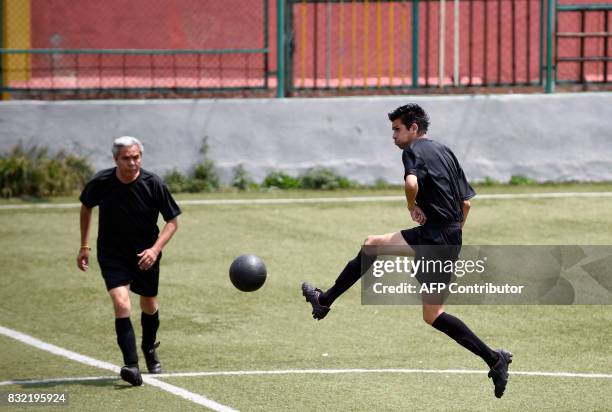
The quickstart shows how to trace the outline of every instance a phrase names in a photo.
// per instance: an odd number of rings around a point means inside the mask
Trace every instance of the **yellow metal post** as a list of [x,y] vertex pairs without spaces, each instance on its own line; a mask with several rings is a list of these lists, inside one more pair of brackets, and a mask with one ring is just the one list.
[[[31,49],[31,0],[4,0],[2,3],[2,20],[1,24],[2,30],[2,48],[11,49]],[[5,87],[9,86],[12,81],[25,81],[30,79],[31,73],[31,60],[29,54],[2,55],[2,83]],[[10,97],[9,93],[2,93],[2,99],[6,101]]]

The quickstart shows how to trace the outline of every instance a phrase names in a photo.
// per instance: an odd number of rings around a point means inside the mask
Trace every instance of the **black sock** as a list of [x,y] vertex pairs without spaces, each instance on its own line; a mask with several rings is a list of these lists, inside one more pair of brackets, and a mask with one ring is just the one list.
[[457,318],[444,312],[437,317],[432,326],[438,330],[446,334],[464,347],[484,360],[490,368],[495,365],[498,359],[498,354],[490,348],[475,335],[464,322]]
[[160,324],[159,319],[159,311],[157,310],[154,314],[150,315],[142,312],[141,316],[142,336],[142,348],[149,350],[148,349],[152,348],[156,340],[156,334]]
[[372,256],[364,253],[360,250],[357,256],[348,263],[338,277],[334,285],[328,290],[323,293],[319,298],[319,304],[329,307],[337,298],[351,287],[371,266],[376,259],[376,256]]
[[117,342],[122,352],[125,365],[133,365],[138,363],[138,358],[136,348],[136,344],[134,330],[130,318],[115,318],[115,326],[117,337]]

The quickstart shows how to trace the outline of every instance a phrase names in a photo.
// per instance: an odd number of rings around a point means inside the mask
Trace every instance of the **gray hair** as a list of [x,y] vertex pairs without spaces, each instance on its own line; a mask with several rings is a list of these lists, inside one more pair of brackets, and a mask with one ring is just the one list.
[[142,143],[137,138],[130,136],[121,136],[113,141],[112,152],[114,158],[116,158],[121,148],[136,145],[138,145],[141,155],[144,151]]

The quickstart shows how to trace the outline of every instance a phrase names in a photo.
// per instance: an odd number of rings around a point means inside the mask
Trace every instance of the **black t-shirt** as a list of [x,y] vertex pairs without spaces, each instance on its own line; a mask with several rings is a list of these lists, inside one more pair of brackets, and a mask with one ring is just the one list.
[[88,208],[99,206],[99,222],[97,246],[99,256],[110,257],[128,257],[133,258],[135,254],[153,246],[159,234],[157,222],[160,212],[166,222],[179,215],[181,211],[161,178],[141,168],[139,177],[133,182],[126,184],[122,183],[116,175],[116,168],[110,168],[99,172],[87,183],[80,196],[81,203]]
[[418,182],[417,205],[422,209],[429,223],[447,223],[463,221],[463,214],[462,205],[464,200],[470,199],[476,195],[474,189],[470,186],[460,165],[454,154],[449,148],[442,144],[426,138],[419,138],[411,144],[408,148],[404,149],[402,158],[405,170],[404,179],[408,174],[416,175]]

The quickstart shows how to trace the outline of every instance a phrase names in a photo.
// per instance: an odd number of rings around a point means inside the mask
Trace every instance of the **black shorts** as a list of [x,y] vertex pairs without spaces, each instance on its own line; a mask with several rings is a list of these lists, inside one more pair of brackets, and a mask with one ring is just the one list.
[[427,224],[400,231],[406,242],[416,251],[415,261],[420,260],[424,263],[416,274],[416,278],[421,284],[442,283],[449,284],[453,273],[444,269],[448,267],[446,262],[454,262],[458,259],[462,243],[462,231],[459,223],[441,224]]
[[162,255],[161,251],[156,262],[152,267],[147,270],[141,270],[138,266],[138,257],[133,258],[121,257],[110,257],[98,255],[98,260],[105,283],[108,290],[121,286],[130,285],[130,290],[139,295],[147,297],[153,297],[157,296],[158,292],[160,265]]

